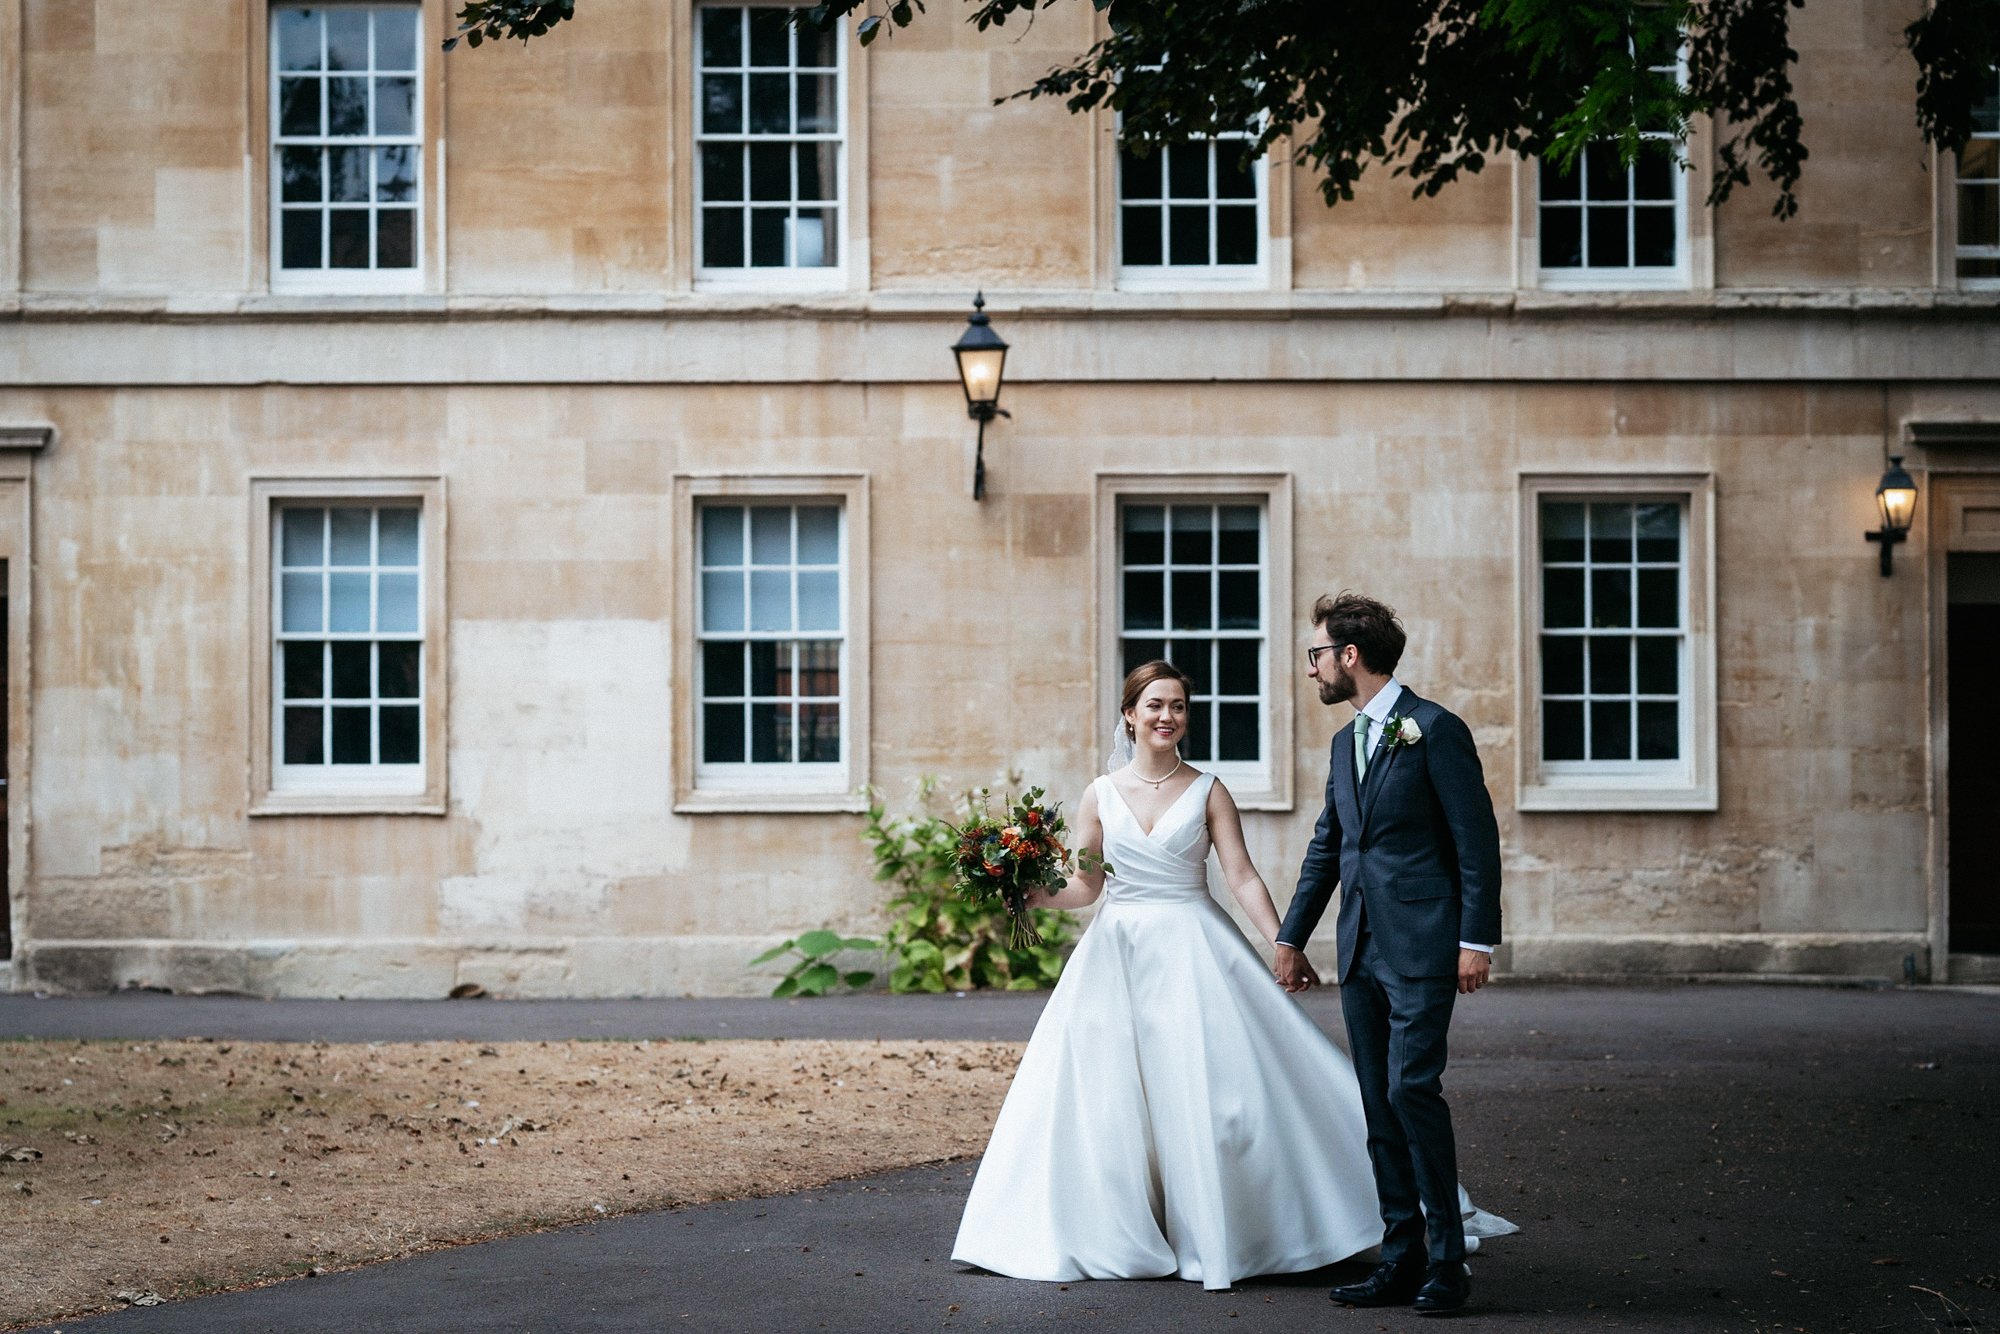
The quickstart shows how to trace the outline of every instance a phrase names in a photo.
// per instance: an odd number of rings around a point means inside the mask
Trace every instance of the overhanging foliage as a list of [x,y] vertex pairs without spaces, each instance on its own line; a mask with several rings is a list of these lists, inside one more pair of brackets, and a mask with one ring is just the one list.
[[[1432,195],[1501,154],[1516,152],[1569,164],[1592,142],[1616,141],[1629,161],[1649,131],[1684,139],[1697,117],[1713,124],[1716,166],[1708,199],[1718,204],[1758,172],[1777,186],[1776,215],[1790,218],[1808,149],[1791,79],[1790,17],[1804,0],[1405,0],[1088,0],[1107,16],[1109,35],[1010,97],[1059,97],[1072,113],[1107,107],[1120,113],[1122,137],[1139,149],[1249,127],[1253,154],[1280,143],[1317,170],[1329,206],[1350,198],[1370,164],[1387,163],[1421,195]],[[1915,119],[1925,138],[1947,152],[1964,144],[2000,57],[2000,0],[1937,0],[1903,32],[1913,62]],[[537,38],[575,14],[575,0],[468,0],[457,15],[466,41]],[[824,27],[855,15],[863,46],[926,13],[924,0],[825,0],[804,9],[803,21]],[[969,21],[983,32],[1075,0],[969,0]]]

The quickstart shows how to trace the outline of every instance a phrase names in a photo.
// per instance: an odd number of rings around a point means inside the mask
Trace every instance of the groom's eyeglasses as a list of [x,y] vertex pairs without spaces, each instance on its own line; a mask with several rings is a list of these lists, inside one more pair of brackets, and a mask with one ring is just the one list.
[[1318,655],[1328,651],[1337,651],[1345,647],[1345,644],[1333,643],[1335,644],[1322,645],[1309,647],[1305,652],[1309,670],[1315,669]]

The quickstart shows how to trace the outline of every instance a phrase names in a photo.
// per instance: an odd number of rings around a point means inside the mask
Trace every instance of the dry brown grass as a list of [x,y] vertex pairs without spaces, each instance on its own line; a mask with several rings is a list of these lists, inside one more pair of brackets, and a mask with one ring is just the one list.
[[28,1324],[103,1308],[150,1293],[178,1297],[633,1210],[795,1190],[839,1177],[978,1153],[1020,1055],[1018,1043],[805,1041],[303,1044],[193,1042],[0,1043],[0,1231],[8,1239],[0,1276],[0,1325]]

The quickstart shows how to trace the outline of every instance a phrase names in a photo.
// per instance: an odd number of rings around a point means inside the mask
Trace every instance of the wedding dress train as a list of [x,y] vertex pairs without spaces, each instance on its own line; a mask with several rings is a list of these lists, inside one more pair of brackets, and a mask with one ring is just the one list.
[[[1350,1062],[1274,979],[1263,960],[1207,892],[1205,807],[1214,776],[1203,774],[1145,831],[1108,777],[1096,780],[1108,874],[1097,915],[1072,955],[1022,1057],[975,1179],[953,1250],[954,1260],[1013,1277],[1051,1281],[1177,1276],[1223,1290],[1246,1276],[1318,1269],[1379,1243],[1382,1233],[1359,1088]],[[1461,1188],[1468,1243],[1518,1230],[1511,1223],[1474,1209]]]

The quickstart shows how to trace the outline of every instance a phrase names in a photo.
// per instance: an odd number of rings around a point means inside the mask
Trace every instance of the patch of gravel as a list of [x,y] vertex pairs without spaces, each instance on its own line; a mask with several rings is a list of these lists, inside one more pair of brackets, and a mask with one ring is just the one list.
[[10,1262],[0,1269],[0,1324],[10,1328],[146,1300],[187,1296],[625,1212],[795,1190],[848,1176],[978,1154],[1019,1059],[1021,1044],[976,1042],[796,1041],[303,1043],[221,1042],[0,1042],[0,1219]]

